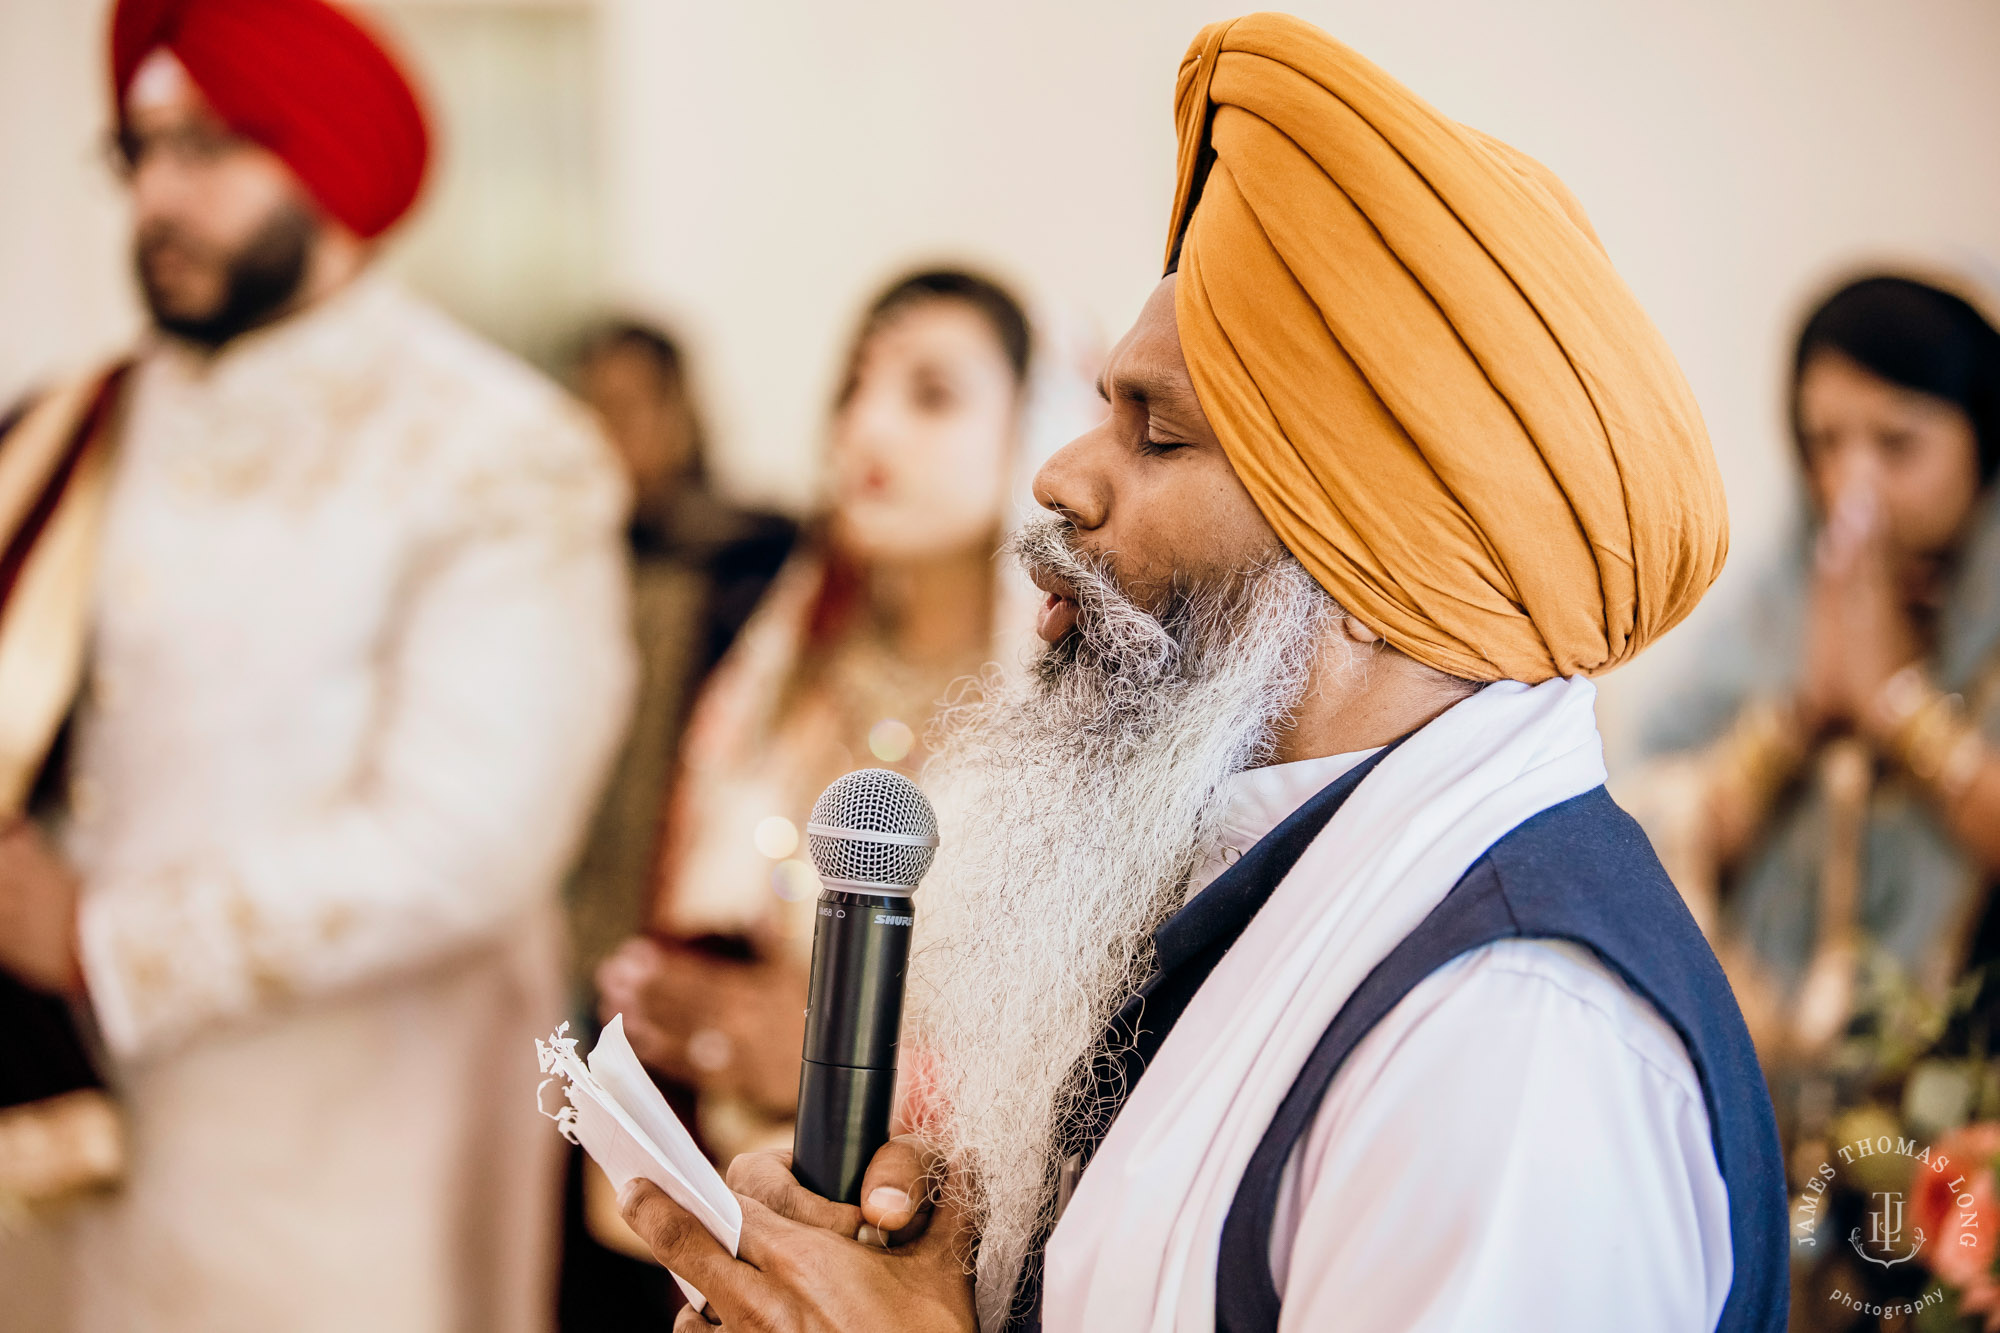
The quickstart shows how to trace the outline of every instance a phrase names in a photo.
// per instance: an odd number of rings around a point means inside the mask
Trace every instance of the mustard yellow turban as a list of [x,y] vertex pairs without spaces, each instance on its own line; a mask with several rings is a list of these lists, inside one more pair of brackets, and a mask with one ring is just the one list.
[[1461,678],[1536,681],[1616,667],[1682,619],[1711,584],[1727,553],[1727,510],[1699,408],[1665,343],[1614,270],[1574,198],[1541,164],[1444,116],[1319,28],[1285,15],[1260,14],[1206,27],[1185,56],[1177,85],[1178,183],[1169,246],[1180,338],[1198,395],[1239,476],[1280,537],[1336,600],[1409,656]]

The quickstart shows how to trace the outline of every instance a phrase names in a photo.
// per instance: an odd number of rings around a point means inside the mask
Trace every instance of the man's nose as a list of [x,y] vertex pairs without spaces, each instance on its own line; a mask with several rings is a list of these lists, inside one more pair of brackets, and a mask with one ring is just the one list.
[[1096,430],[1075,439],[1051,456],[1038,471],[1033,483],[1032,494],[1039,505],[1073,522],[1078,529],[1091,530],[1101,526],[1109,516],[1110,492],[1100,470],[1092,466]]
[[159,152],[151,152],[140,160],[128,178],[135,225],[142,227],[151,222],[172,215],[185,195],[187,187],[184,175]]

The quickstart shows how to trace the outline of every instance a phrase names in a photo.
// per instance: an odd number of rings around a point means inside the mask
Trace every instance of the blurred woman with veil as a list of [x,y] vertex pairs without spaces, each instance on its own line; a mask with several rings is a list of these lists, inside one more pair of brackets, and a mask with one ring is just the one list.
[[993,660],[1018,661],[1035,592],[993,559],[1036,450],[1024,441],[1057,432],[1041,418],[1093,398],[1084,375],[1038,348],[1032,394],[1029,323],[1018,300],[995,282],[967,271],[943,269],[918,272],[893,283],[868,307],[847,360],[830,427],[828,502],[702,694],[691,719],[666,820],[659,889],[646,935],[629,940],[598,972],[602,1014],[620,1013],[640,1058],[682,1090],[703,1143],[720,1162],[750,1148],[790,1144],[817,882],[804,848],[803,825],[818,791],[855,767],[885,766],[915,775],[925,757],[925,727],[952,684]]

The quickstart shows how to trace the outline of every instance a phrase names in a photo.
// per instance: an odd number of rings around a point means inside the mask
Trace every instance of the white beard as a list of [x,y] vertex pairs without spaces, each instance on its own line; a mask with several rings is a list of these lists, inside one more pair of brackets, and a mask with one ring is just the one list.
[[1268,758],[1273,736],[1298,706],[1316,660],[1346,642],[1329,632],[1345,615],[1289,554],[1224,588],[1183,591],[1157,619],[1071,552],[1067,524],[1047,520],[1024,529],[1012,545],[1025,566],[1054,571],[1078,592],[1078,631],[1044,654],[1031,681],[1004,682],[993,674],[944,712],[927,781],[945,814],[939,859],[922,890],[910,1002],[926,1134],[951,1166],[955,1201],[972,1212],[980,1237],[976,1266],[980,1326],[994,1330],[1004,1324],[1023,1260],[1052,1212],[1056,1127],[1084,1105],[1084,1064],[1114,1013],[1151,971],[1152,931],[1183,904],[1190,876],[1214,842],[1230,777]]

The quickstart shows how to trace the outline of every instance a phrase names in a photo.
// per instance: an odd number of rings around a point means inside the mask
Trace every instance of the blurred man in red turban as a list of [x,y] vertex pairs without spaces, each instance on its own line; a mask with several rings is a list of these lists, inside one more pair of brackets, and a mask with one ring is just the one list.
[[[139,272],[148,304],[161,328],[211,348],[343,284],[361,264],[366,246],[406,214],[421,188],[428,156],[428,131],[413,91],[388,54],[350,18],[318,0],[135,0],[119,5],[113,19],[111,69],[121,151],[134,176]],[[145,170],[149,157],[171,159],[172,171]]]
[[[371,272],[375,243],[417,199],[429,148],[418,99],[390,56],[349,16],[320,0],[124,0],[112,19],[112,92],[132,198],[137,275],[156,330],[120,367],[46,394],[0,440],[0,970],[88,1010],[102,1034],[130,1145],[121,1188],[77,1211],[73,1284],[77,1330],[532,1330],[548,1326],[559,1142],[539,1121],[521,1078],[522,1054],[560,1008],[555,892],[621,728],[631,683],[622,528],[626,497],[614,459],[577,408],[541,378]],[[47,759],[66,718],[71,741],[59,774]]]

